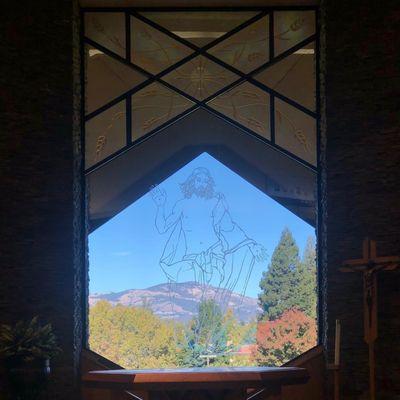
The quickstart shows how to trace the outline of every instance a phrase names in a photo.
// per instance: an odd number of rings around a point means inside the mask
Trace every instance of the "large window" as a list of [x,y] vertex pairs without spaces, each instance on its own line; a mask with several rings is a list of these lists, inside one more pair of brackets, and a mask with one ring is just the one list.
[[316,314],[315,205],[317,160],[316,41],[315,9],[304,9],[209,11],[182,10],[88,9],[83,11],[84,31],[83,47],[85,83],[85,151],[90,223],[89,248],[90,263],[89,342],[92,349],[125,367],[132,368],[233,365],[280,365],[316,345]]

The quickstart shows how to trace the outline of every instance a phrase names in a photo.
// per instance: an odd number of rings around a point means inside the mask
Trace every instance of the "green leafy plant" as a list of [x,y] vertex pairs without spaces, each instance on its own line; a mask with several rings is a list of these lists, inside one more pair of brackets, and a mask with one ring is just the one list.
[[57,344],[56,338],[53,332],[51,324],[41,325],[38,321],[38,317],[34,317],[29,321],[18,321],[14,326],[6,325],[1,325],[0,336],[0,356],[5,359],[17,359],[21,361],[31,361],[37,359],[49,359],[55,356],[61,351]]

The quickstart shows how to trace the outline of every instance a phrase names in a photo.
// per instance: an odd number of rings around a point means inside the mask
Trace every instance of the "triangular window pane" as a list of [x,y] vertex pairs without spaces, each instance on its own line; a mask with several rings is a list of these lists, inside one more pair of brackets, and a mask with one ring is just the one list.
[[203,100],[239,78],[237,75],[222,67],[210,60],[202,56],[198,56],[173,71],[164,77],[162,79],[199,100]]
[[269,94],[255,86],[249,83],[244,83],[215,98],[208,103],[209,106],[239,123],[247,128],[270,140],[270,103]]
[[143,12],[142,15],[167,29],[176,35],[200,47],[204,46],[218,38],[255,16],[257,12],[192,12],[183,11],[181,12]]
[[132,97],[132,141],[136,140],[163,124],[182,113],[193,105],[193,103],[177,93],[156,82],[135,93]]
[[274,13],[274,46],[275,56],[280,54],[296,45],[302,41],[315,34],[315,11],[281,11]]
[[136,65],[153,74],[159,73],[189,55],[193,52],[190,48],[182,44],[165,34],[136,18],[132,17],[131,22],[132,41],[131,46],[131,62]]
[[312,117],[299,110],[285,102],[275,98],[275,138],[276,144],[287,150],[307,162],[313,165],[317,165],[316,146],[316,120]]
[[298,50],[254,76],[254,78],[258,80],[262,83],[303,106],[315,112],[315,91],[316,87],[315,82],[315,44],[311,43],[303,48]]
[[126,110],[125,101],[118,102],[119,103],[87,121],[85,127],[85,163],[87,169],[106,158],[125,146],[126,142]]
[[117,97],[141,83],[147,78],[145,76],[134,69],[103,53],[99,50],[90,46],[86,46],[86,63],[87,67],[86,86],[86,112],[90,113]]
[[125,17],[124,13],[102,12],[87,12],[85,15],[85,36],[122,57],[125,57],[126,50],[125,37]]
[[249,26],[241,30],[237,33],[211,48],[208,52],[228,64],[246,73],[248,73],[252,71],[269,60],[269,21],[267,17],[263,17]]

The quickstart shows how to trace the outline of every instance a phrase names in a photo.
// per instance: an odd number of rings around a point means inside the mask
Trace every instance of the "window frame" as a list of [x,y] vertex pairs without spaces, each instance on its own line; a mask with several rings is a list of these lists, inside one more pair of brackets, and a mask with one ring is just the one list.
[[[323,218],[320,210],[322,197],[321,190],[323,177],[321,175],[321,122],[320,57],[321,50],[319,6],[304,6],[246,7],[96,7],[81,7],[80,12],[80,70],[81,78],[80,82],[81,92],[81,145],[83,161],[85,157],[85,122],[110,107],[108,103],[87,115],[85,111],[85,78],[86,74],[85,55],[85,45],[94,45],[106,54],[143,73],[149,78],[139,85],[110,102],[113,106],[123,99],[126,99],[127,115],[127,141],[126,146],[87,169],[83,165],[82,172],[82,177],[85,181],[88,175],[113,159],[142,143],[146,140],[187,115],[191,112],[201,108],[208,110],[222,119],[279,151],[312,171],[316,174],[316,220],[317,288],[318,292],[317,301],[317,308],[318,346],[323,342],[324,325],[322,304],[324,299],[322,291],[321,251],[320,234],[322,230]],[[130,62],[131,33],[130,26],[130,20],[131,16],[138,18],[177,41],[193,49],[193,53],[188,57],[192,59],[200,55],[205,55],[207,49],[226,39],[263,16],[269,16],[269,61],[249,73],[245,73],[208,54],[207,58],[237,75],[241,78],[219,90],[210,97],[214,98],[240,83],[249,82],[271,95],[270,107],[271,119],[271,140],[262,137],[250,129],[211,108],[206,103],[211,99],[198,100],[163,80],[161,78],[188,61],[187,57],[157,74],[151,74]],[[315,43],[315,77],[316,85],[315,112],[311,111],[288,98],[270,89],[251,76],[278,62],[289,54],[313,42]],[[212,41],[207,45],[199,48],[188,41],[179,37],[161,26],[139,15],[140,12],[186,12],[259,12],[256,16],[223,35],[221,40],[217,39]],[[154,129],[136,141],[132,141],[131,134],[132,121],[131,116],[131,95],[154,82],[158,82],[192,101],[194,106]],[[275,96],[316,119],[316,153],[317,161],[315,166],[288,151],[275,143],[274,120],[275,110],[273,100]],[[89,12],[120,12],[125,14],[126,57],[118,56],[85,36],[85,15]],[[274,58],[273,14],[277,11],[315,11],[315,34],[307,38]],[[88,341],[89,337],[88,316],[89,309],[88,300],[89,261],[86,256],[85,277],[85,322],[83,336],[84,349],[89,349]],[[84,193],[85,224],[87,227],[88,215],[88,193]],[[87,255],[88,229],[84,237]]]

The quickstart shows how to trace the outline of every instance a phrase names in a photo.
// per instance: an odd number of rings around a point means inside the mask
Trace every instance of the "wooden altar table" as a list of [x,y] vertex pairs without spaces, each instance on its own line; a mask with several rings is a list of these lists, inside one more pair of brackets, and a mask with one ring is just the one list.
[[221,400],[272,399],[277,400],[281,398],[281,390],[283,385],[301,384],[307,382],[309,376],[307,370],[303,368],[287,367],[272,368],[268,367],[222,367],[220,368],[202,368],[151,370],[119,370],[91,371],[83,376],[83,383],[85,387],[90,388],[113,390],[115,392],[134,391],[146,392],[147,400]]

